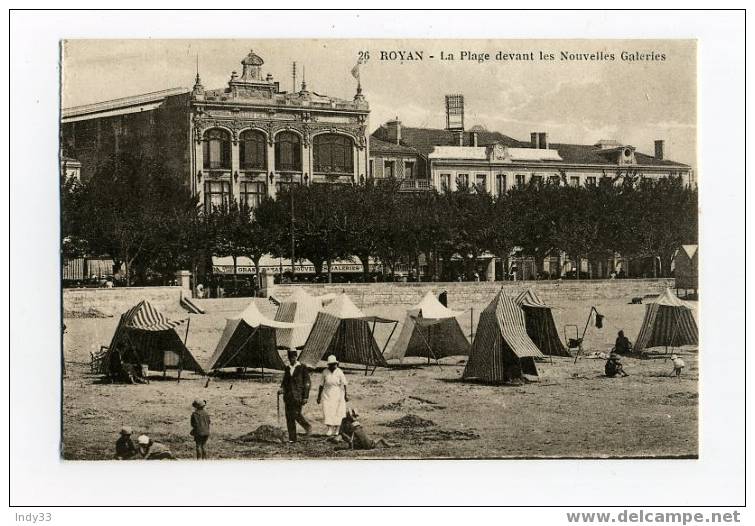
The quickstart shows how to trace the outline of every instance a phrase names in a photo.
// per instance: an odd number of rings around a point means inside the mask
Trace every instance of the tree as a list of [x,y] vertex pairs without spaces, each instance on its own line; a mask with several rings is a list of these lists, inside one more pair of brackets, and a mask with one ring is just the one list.
[[507,202],[510,207],[512,237],[525,255],[534,259],[538,275],[542,272],[543,259],[556,247],[556,229],[560,207],[558,185],[552,184],[542,185],[531,181],[527,186],[513,188],[509,191]]
[[132,267],[137,261],[142,269],[149,269],[155,262],[157,248],[171,242],[169,225],[183,230],[185,221],[191,221],[196,212],[196,200],[178,176],[164,167],[160,160],[145,155],[125,153],[119,153],[108,158],[98,166],[93,175],[83,186],[76,202],[78,235],[87,241],[90,249],[96,253],[109,255],[114,261],[116,268],[124,267],[126,284],[132,284]]
[[698,226],[697,213],[697,191],[685,185],[681,177],[669,177],[655,180],[647,178],[640,181],[637,187],[637,198],[635,202],[639,226],[639,249],[640,255],[657,258],[659,263],[658,273],[663,277],[669,277],[673,256],[682,244],[696,243]]

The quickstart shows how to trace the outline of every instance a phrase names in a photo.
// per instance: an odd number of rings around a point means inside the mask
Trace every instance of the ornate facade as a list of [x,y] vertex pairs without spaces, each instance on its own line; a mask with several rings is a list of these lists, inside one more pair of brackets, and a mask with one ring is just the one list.
[[251,51],[242,61],[242,74],[232,73],[227,88],[205,91],[198,75],[191,94],[192,150],[192,184],[196,193],[202,195],[206,204],[218,204],[231,196],[252,206],[264,195],[275,196],[282,186],[290,184],[347,183],[363,180],[367,174],[369,157],[367,139],[369,107],[359,89],[351,101],[320,95],[307,89],[306,82],[302,82],[300,91],[293,93],[282,92],[271,75],[262,76],[263,59]]
[[179,88],[65,109],[62,116],[61,142],[63,153],[81,160],[84,179],[92,174],[99,162],[119,151],[128,149],[161,156],[176,172],[185,174],[187,183],[207,208],[234,199],[253,206],[265,196],[274,197],[283,186],[291,184],[346,184],[360,181],[367,177],[369,153],[367,132],[369,107],[359,87],[352,100],[334,98],[308,90],[305,81],[298,92],[284,92],[270,74],[262,74],[263,59],[251,51],[241,62],[242,75],[232,72],[226,88],[205,91],[198,73],[192,89]]

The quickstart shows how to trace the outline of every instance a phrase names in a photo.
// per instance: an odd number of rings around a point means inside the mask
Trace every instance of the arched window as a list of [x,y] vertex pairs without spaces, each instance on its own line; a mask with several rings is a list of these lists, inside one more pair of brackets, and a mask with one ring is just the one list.
[[227,131],[220,129],[214,128],[204,132],[203,153],[203,163],[204,169],[231,169],[231,144],[230,135]]
[[265,137],[261,132],[254,130],[248,130],[240,133],[239,142],[240,166],[242,170],[266,170],[267,164],[267,154]]
[[290,132],[281,132],[276,135],[275,140],[275,169],[278,171],[302,171],[302,162],[301,139],[297,134]]
[[348,137],[340,135],[330,134],[314,136],[313,143],[314,171],[324,173],[344,173],[353,174],[354,169],[353,146],[353,141]]

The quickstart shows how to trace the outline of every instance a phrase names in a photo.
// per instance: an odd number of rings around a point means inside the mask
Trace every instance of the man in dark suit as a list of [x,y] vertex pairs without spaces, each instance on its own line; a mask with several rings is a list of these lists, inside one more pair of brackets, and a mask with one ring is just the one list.
[[305,366],[298,361],[298,352],[294,349],[289,349],[288,354],[289,365],[286,368],[278,395],[283,395],[285,407],[285,413],[289,438],[289,442],[297,442],[297,436],[296,423],[298,422],[305,430],[306,434],[310,433],[311,425],[302,415],[302,407],[307,403],[311,386],[310,376],[306,366]]

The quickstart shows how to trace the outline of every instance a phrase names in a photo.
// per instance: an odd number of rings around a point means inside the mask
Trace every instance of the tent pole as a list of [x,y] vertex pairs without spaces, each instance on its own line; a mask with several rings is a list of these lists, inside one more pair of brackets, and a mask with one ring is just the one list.
[[394,321],[393,323],[393,327],[390,334],[383,347],[381,354],[385,354],[384,353],[391,338],[394,333],[398,323],[398,321]]
[[591,306],[585,326],[583,330],[582,336],[580,339],[578,333],[577,335],[580,341],[580,345],[579,345],[577,353],[575,357],[574,364],[576,365],[577,360],[582,349],[582,344],[588,327],[594,310],[597,312],[594,306]]

